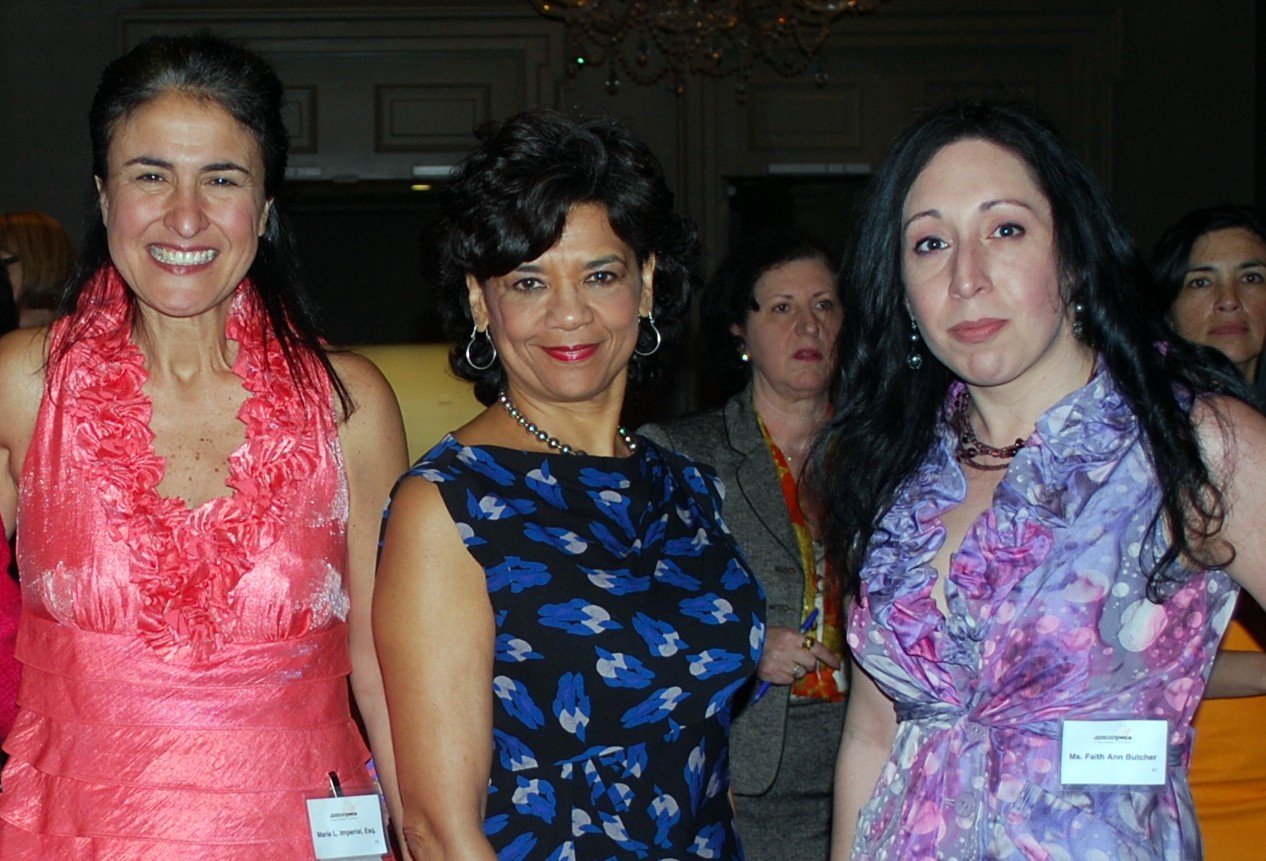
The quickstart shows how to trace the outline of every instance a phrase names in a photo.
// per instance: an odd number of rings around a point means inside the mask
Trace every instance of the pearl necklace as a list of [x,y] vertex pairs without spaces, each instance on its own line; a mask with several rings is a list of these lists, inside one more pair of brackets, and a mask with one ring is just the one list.
[[985,464],[974,459],[981,454],[1007,461],[1013,459],[1026,442],[1018,437],[1014,444],[1000,448],[992,447],[978,439],[971,424],[970,417],[970,396],[965,389],[957,396],[952,420],[952,424],[958,436],[958,442],[955,452],[955,458],[967,466],[984,471],[995,471],[1007,468],[1009,464]]
[[[563,454],[569,455],[586,456],[586,452],[582,450],[573,448],[547,432],[528,420],[522,413],[510,400],[504,389],[497,394],[499,401],[512,418],[527,432],[546,445],[552,450],[556,450]],[[617,432],[622,442],[631,453],[636,452],[638,447],[637,443],[623,426],[617,426]]]

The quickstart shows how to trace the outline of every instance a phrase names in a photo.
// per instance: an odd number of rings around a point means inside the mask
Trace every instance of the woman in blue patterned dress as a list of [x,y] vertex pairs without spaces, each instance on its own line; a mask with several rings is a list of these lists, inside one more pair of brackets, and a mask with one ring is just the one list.
[[634,438],[618,425],[626,387],[652,379],[662,334],[685,308],[698,254],[692,227],[676,214],[658,162],[642,142],[612,120],[572,122],[548,111],[531,111],[509,119],[458,166],[447,198],[439,245],[440,280],[451,321],[472,336],[451,358],[455,372],[472,381],[487,410],[439,443],[403,478],[388,509],[373,621],[395,730],[408,846],[416,859],[740,858],[728,798],[727,737],[732,696],[753,672],[763,643],[763,595],[719,516],[721,489],[714,476],[681,457]]

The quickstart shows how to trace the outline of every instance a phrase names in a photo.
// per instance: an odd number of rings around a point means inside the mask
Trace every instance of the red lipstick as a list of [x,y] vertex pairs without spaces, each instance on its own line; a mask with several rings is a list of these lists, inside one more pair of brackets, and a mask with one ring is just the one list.
[[597,350],[597,344],[584,344],[580,345],[543,348],[546,353],[556,360],[569,363],[579,362],[592,356]]

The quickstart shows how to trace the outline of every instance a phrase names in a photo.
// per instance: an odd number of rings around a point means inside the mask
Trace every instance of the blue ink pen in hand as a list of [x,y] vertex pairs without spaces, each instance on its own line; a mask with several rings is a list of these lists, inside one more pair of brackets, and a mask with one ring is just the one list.
[[[815,607],[800,626],[798,630],[800,634],[806,635],[813,629],[819,614],[819,609]],[[758,687],[748,705],[755,705],[768,691],[771,685],[769,681],[764,681]]]

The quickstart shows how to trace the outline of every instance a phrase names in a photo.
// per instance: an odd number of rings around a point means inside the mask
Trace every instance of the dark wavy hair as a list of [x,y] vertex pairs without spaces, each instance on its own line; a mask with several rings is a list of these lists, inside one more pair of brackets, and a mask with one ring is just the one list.
[[1183,287],[1190,255],[1195,244],[1204,235],[1219,230],[1241,228],[1254,234],[1266,244],[1266,220],[1258,210],[1250,206],[1225,204],[1189,211],[1164,232],[1153,248],[1151,263],[1157,282],[1156,298],[1159,314],[1166,316]]
[[[103,181],[108,178],[108,155],[113,136],[120,124],[153,99],[173,91],[220,107],[250,132],[260,147],[264,168],[264,192],[274,203],[248,275],[267,315],[267,328],[260,337],[276,337],[292,375],[303,392],[318,365],[331,382],[346,417],[354,407],[344,385],[333,368],[320,339],[314,307],[300,283],[298,260],[289,228],[276,203],[285,175],[290,140],[281,115],[283,86],[273,69],[259,55],[208,33],[151,37],[108,65],[103,72],[88,114],[94,176]],[[95,274],[110,261],[106,227],[98,211],[94,193],[76,273],[62,301],[61,315],[76,315],[79,298]],[[74,342],[73,334],[62,342],[68,346]]]
[[[699,249],[694,224],[673,209],[674,199],[657,158],[637,136],[613,119],[597,118],[574,121],[552,110],[532,109],[482,130],[483,141],[454,168],[434,238],[434,274],[440,290],[440,304],[448,335],[456,342],[449,361],[457,376],[474,382],[476,398],[489,405],[505,383],[505,373],[498,359],[487,370],[478,370],[466,360],[465,347],[473,327],[466,283],[467,273],[483,283],[541,255],[559,241],[571,207],[590,203],[605,206],[613,231],[632,249],[640,265],[655,256],[653,319],[665,341],[675,335],[698,277]],[[648,356],[633,354],[628,368],[631,387],[651,385],[658,377],[663,349]],[[639,331],[637,350],[648,351],[655,345],[654,334],[644,325]]]
[[745,326],[748,314],[757,309],[754,298],[755,286],[762,276],[781,265],[801,260],[818,260],[834,273],[837,265],[829,250],[800,231],[786,228],[763,232],[732,249],[718,266],[703,291],[700,310],[700,330],[701,349],[710,374],[716,373],[719,390],[728,397],[750,382],[751,366],[739,359],[744,340],[732,332],[734,325]]
[[[900,135],[870,182],[840,276],[845,311],[839,339],[840,372],[833,395],[834,413],[814,452],[818,489],[826,516],[825,534],[831,567],[849,595],[857,595],[860,572],[873,532],[900,488],[930,450],[953,374],[937,360],[925,361],[917,372],[907,368],[910,327],[902,275],[903,207],[909,189],[932,158],[945,146],[964,139],[988,140],[1020,158],[1051,206],[1064,303],[1083,307],[1078,316],[1080,337],[1096,350],[1140,422],[1143,441],[1154,464],[1162,498],[1149,530],[1165,529],[1172,539],[1161,556],[1141,560],[1149,575],[1148,596],[1159,602],[1188,577],[1180,558],[1218,565],[1200,550],[1201,539],[1217,535],[1225,505],[1203,459],[1189,413],[1189,397],[1213,391],[1249,400],[1248,388],[1231,366],[1176,338],[1157,316],[1139,312],[1154,291],[1152,277],[1101,184],[1068,144],[1048,123],[1024,106],[973,101],[931,109]],[[1222,556],[1234,553],[1223,544]]]

